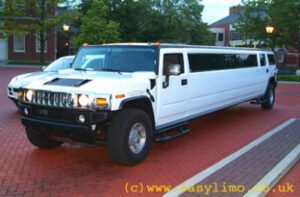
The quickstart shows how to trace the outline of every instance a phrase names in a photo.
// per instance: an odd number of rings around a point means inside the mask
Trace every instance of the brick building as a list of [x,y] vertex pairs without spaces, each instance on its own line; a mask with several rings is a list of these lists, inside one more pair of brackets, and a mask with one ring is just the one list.
[[[39,33],[32,33],[27,35],[13,34],[13,35],[3,39],[0,39],[0,61],[40,61],[40,48],[41,44],[39,38]],[[70,42],[72,35],[77,34],[79,30],[70,26],[70,32],[63,32],[63,24],[60,24],[47,31],[47,35],[48,39],[44,43],[45,48],[44,55],[45,61],[52,61],[61,56],[68,55],[73,50],[68,50],[68,47],[72,47]],[[52,10],[50,14],[52,13],[57,15],[62,14],[70,10],[64,9],[58,10]],[[4,8],[5,4],[5,0],[0,0],[0,13]],[[69,11],[76,13],[76,10]],[[21,16],[19,20],[23,20]]]
[[[234,6],[229,9],[229,15],[211,24],[210,25],[210,30],[214,33],[216,40],[214,45],[221,46],[233,46],[237,47],[242,46],[255,46],[255,43],[259,43],[257,41],[239,34],[239,32],[234,28],[234,24],[238,21],[241,12],[243,12],[243,7],[239,6]],[[275,50],[277,58],[279,65],[291,65],[300,66],[300,59],[299,52],[291,47],[287,47],[281,48],[277,47]],[[257,13],[262,17],[267,17],[266,13]]]
[[[251,43],[255,42],[255,40],[248,38],[243,35],[240,35],[234,27],[234,25],[238,20],[240,16],[240,14],[243,10],[243,7],[239,6],[234,6],[230,8],[228,16],[221,19],[215,22],[210,25],[210,29],[216,36],[216,45],[223,46],[239,46],[248,45]],[[261,14],[263,18],[265,14],[261,13]]]
[[[38,33],[34,34],[23,35],[13,34],[15,35],[9,37],[8,40],[8,60],[12,60],[33,61],[39,61],[40,57],[40,43]],[[46,42],[45,40],[45,61],[51,61],[55,59],[56,59],[56,38],[54,28],[52,30],[48,31],[48,38]]]

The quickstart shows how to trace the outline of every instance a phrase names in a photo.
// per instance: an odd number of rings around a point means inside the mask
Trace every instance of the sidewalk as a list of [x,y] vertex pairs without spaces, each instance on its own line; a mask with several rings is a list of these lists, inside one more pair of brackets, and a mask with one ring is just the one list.
[[[282,177],[300,158],[300,144],[300,133],[297,131],[300,126],[300,119],[290,119],[274,129],[254,141],[233,154],[181,184],[165,195],[168,196],[179,195],[183,197],[207,195],[209,191],[205,191],[206,186],[210,186],[214,187],[213,191],[208,195],[213,196],[252,196],[262,196],[269,192],[276,192],[276,188],[272,188]],[[267,186],[266,191],[261,191],[256,187],[262,187]],[[187,191],[182,191],[185,187]],[[205,187],[202,191],[201,187]]]

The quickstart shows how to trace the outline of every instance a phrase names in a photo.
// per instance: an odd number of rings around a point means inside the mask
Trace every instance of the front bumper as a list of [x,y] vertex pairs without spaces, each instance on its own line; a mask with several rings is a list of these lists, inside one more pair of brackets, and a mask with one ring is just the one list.
[[15,102],[18,98],[18,93],[19,89],[18,88],[14,88],[9,86],[7,89],[8,98],[9,98]]
[[[98,112],[84,111],[69,109],[49,108],[38,106],[30,105],[26,105],[20,102],[20,109],[22,116],[22,123],[27,129],[31,129],[41,133],[51,138],[58,139],[56,138],[70,140],[77,142],[81,142],[90,144],[94,144],[97,140],[98,131],[101,125],[108,121],[110,117],[111,112],[105,111]],[[79,116],[83,114],[86,118],[86,120],[83,124],[79,122]],[[25,113],[25,107],[28,114]]]

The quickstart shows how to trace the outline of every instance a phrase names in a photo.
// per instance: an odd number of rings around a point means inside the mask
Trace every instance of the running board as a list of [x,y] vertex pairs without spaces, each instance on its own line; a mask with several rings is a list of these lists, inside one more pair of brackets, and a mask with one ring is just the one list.
[[259,105],[260,105],[266,101],[263,99],[253,99],[255,100],[251,100],[250,103],[250,104]]
[[173,131],[171,130],[169,130],[161,132],[157,134],[155,134],[159,136],[154,136],[154,141],[157,142],[162,142],[172,140],[187,134],[190,132],[190,128],[189,130],[187,123],[186,125],[183,125],[177,128],[179,129],[178,132],[177,132],[173,134],[169,134],[170,131]]

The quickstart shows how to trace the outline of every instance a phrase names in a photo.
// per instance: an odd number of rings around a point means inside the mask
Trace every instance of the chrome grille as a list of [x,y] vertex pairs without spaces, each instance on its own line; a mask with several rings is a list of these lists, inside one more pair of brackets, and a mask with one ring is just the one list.
[[32,103],[35,104],[46,106],[63,107],[71,107],[72,105],[72,94],[68,93],[51,92],[47,91],[35,91],[35,93],[33,97]]

